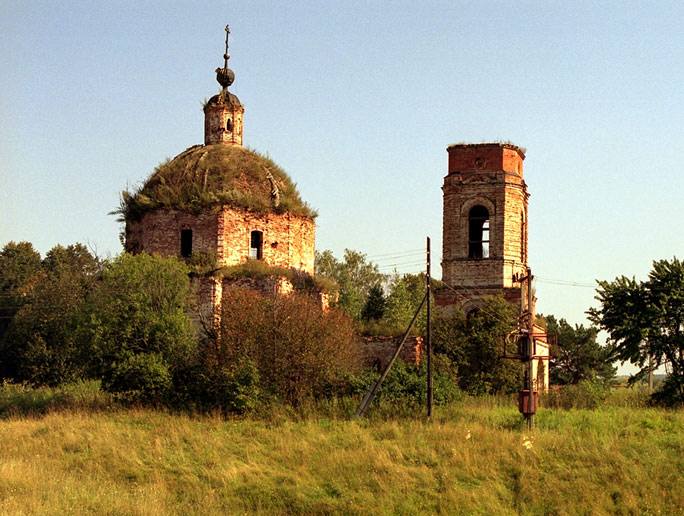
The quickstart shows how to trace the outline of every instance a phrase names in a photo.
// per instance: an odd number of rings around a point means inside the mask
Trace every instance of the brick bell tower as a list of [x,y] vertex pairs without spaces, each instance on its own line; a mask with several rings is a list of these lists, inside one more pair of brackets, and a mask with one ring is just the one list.
[[510,302],[521,304],[521,280],[527,273],[528,211],[528,193],[523,177],[524,150],[514,145],[497,143],[457,144],[448,147],[448,173],[444,180],[443,191],[443,242],[442,279],[449,287],[436,294],[436,302],[443,307],[456,306],[467,312],[477,307],[482,298],[501,294]]
[[225,26],[226,40],[224,58],[224,68],[216,68],[217,80],[221,86],[221,92],[210,99],[204,107],[205,121],[204,145],[218,144],[225,144],[237,146],[242,146],[243,136],[243,122],[244,108],[236,95],[228,92],[228,88],[235,80],[234,72],[226,66],[229,58],[228,47],[229,25]]

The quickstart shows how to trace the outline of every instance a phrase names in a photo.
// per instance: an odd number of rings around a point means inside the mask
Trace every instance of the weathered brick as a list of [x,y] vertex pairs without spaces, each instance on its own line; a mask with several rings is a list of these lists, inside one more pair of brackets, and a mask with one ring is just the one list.
[[[468,305],[487,295],[502,294],[512,302],[520,299],[520,283],[514,279],[525,275],[527,266],[527,203],[529,197],[523,177],[523,167],[524,153],[514,145],[496,144],[463,144],[453,145],[448,148],[448,174],[445,178],[443,188],[443,247],[442,280],[459,293],[443,294],[437,301],[444,306],[449,304]],[[474,206],[483,206],[489,212],[489,258],[469,258],[469,213]]]
[[[529,310],[533,314],[536,299],[532,298],[532,306],[527,306],[527,287],[518,279],[526,276],[528,269],[528,193],[523,177],[524,152],[514,145],[492,143],[488,144],[459,144],[448,147],[448,175],[444,178],[443,193],[443,246],[442,279],[448,286],[435,292],[436,304],[444,311],[462,310],[467,312],[478,306],[484,297],[502,295],[507,301],[520,307],[521,312]],[[483,206],[489,213],[489,258],[474,258],[469,256],[469,211],[476,206]],[[545,391],[548,387],[548,364],[544,360],[536,359],[531,362],[535,388]],[[534,327],[538,355],[549,356],[549,349],[542,328]]]

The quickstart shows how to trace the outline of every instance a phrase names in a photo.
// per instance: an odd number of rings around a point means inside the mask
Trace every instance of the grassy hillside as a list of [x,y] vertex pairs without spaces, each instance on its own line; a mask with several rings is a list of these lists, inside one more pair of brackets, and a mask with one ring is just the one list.
[[4,414],[0,427],[0,514],[63,514],[152,515],[183,514],[480,514],[485,515],[530,514],[564,515],[587,514],[684,514],[684,413],[654,409],[608,406],[596,411],[542,409],[537,417],[537,430],[531,435],[524,428],[516,411],[506,400],[469,398],[457,405],[438,409],[434,423],[424,421],[421,410],[396,417],[376,412],[367,420],[348,420],[354,401],[317,407],[314,414],[303,408],[296,413],[275,409],[260,417],[236,420],[168,414],[149,410],[114,409],[90,410],[57,409],[38,416]]

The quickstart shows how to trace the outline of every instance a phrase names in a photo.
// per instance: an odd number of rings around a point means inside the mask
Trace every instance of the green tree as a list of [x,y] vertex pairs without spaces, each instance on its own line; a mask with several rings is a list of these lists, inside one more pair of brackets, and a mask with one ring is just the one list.
[[139,401],[161,401],[168,393],[171,378],[195,344],[195,334],[187,310],[192,296],[187,266],[175,258],[164,258],[143,253],[137,255],[121,254],[104,268],[101,279],[93,293],[84,314],[83,329],[81,336],[84,348],[88,350],[93,359],[94,373],[102,378],[104,388]]
[[517,329],[517,308],[501,297],[491,297],[483,300],[481,306],[467,315],[460,311],[438,317],[434,323],[433,341],[435,354],[444,354],[456,369],[460,389],[475,394],[513,392],[519,389],[521,384],[521,365],[514,361],[501,359],[500,338]]
[[[26,300],[26,296],[31,292],[41,272],[41,259],[40,255],[29,242],[22,242],[16,243],[12,241],[6,244],[0,252],[0,341],[9,327],[13,317]],[[0,374],[2,374],[2,369],[0,365]]]
[[611,282],[599,280],[596,298],[601,304],[600,308],[593,308],[588,311],[590,320],[608,333],[608,341],[612,346],[612,358],[632,363],[641,369],[631,380],[641,379],[649,371],[649,355],[655,368],[665,364],[668,375],[665,388],[669,403],[684,403],[684,263],[675,257],[671,261],[663,260],[655,261],[647,281],[641,282],[622,276]]
[[344,254],[344,261],[341,262],[334,257],[331,251],[327,250],[321,253],[317,252],[315,270],[316,274],[334,280],[339,288],[339,298],[337,304],[356,320],[360,320],[362,310],[372,287],[385,281],[385,275],[380,273],[377,264],[367,261],[366,255],[357,251],[345,249]]
[[[394,274],[391,280],[390,287],[390,292],[387,298],[384,321],[390,327],[403,332],[407,328],[424,298],[427,290],[426,279],[426,275],[422,273],[420,274]],[[426,326],[426,307],[424,306],[415,327],[414,332],[419,334],[424,333]]]
[[370,290],[365,304],[361,313],[361,318],[366,321],[378,321],[383,318],[386,310],[386,300],[382,286],[379,284],[375,284]]
[[612,364],[610,356],[611,350],[609,346],[601,346],[597,340],[599,330],[593,326],[586,328],[582,325],[577,325],[573,328],[564,318],[558,320],[552,315],[540,316],[546,320],[548,333],[558,335],[558,354],[550,359],[549,370],[550,383],[558,385],[577,384],[583,380],[611,380],[615,375],[616,369]]
[[88,250],[86,246],[80,243],[65,247],[58,244],[49,251],[42,262],[42,266],[45,271],[49,273],[60,274],[73,274],[81,277],[86,281],[100,274],[102,264],[100,260]]
[[14,317],[8,333],[7,344],[3,354],[11,365],[12,377],[16,380],[25,381],[38,385],[55,385],[80,378],[84,375],[85,358],[79,354],[75,336],[78,328],[77,318],[99,274],[99,262],[81,243],[64,247],[59,245],[50,250],[43,261],[41,271],[31,282],[31,288],[26,290],[24,303]]

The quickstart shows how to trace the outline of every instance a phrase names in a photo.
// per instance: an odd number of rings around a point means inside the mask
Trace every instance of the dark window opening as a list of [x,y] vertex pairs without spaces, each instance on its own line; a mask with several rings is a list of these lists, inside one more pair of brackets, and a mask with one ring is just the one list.
[[181,256],[188,259],[192,254],[192,229],[182,229],[181,232]]
[[250,238],[250,258],[260,260],[263,258],[263,233],[260,231],[252,231]]
[[233,124],[232,126],[232,121],[231,119],[227,119],[226,124],[226,129],[228,132],[232,132]]
[[469,245],[468,258],[483,259],[489,258],[490,230],[489,212],[484,206],[475,206],[470,210],[468,219],[469,223]]

